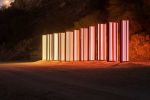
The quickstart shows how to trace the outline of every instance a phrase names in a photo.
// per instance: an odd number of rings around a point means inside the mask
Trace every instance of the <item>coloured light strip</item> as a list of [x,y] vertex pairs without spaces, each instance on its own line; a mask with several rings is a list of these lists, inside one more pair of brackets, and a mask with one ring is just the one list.
[[57,61],[59,60],[59,37],[58,33],[54,33],[54,60]]
[[112,61],[118,61],[118,23],[114,22],[109,22],[109,59],[107,60]]
[[122,28],[121,37],[121,61],[124,62],[129,61],[129,21],[127,20],[123,20],[121,23],[121,30]]
[[84,28],[83,31],[83,36],[84,34],[83,40],[83,45],[84,43],[83,47],[84,49],[83,56],[84,56],[83,59],[84,61],[88,61],[89,57],[88,54],[89,56],[89,33],[88,28]]
[[84,61],[84,28],[81,28],[80,31],[81,36],[80,34],[81,43],[81,61]]
[[74,61],[80,61],[80,31],[78,30],[74,30]]
[[106,60],[107,60],[107,24],[98,24],[98,60],[103,60],[101,61]]
[[96,48],[95,43],[96,45],[96,38],[95,40],[96,33],[95,26],[90,26],[89,29],[89,60],[97,60],[95,59],[96,57],[95,52],[96,54]]
[[47,37],[46,41],[47,39],[47,60],[50,60],[50,35],[48,33],[46,39]]
[[47,56],[46,43],[47,45],[46,40],[47,35],[46,37],[46,35],[42,35],[42,60],[47,60],[46,57],[47,59],[46,55]]
[[61,52],[59,53],[61,54],[60,59],[61,61],[65,61],[66,49],[66,44],[65,40],[66,42],[65,33],[60,33],[61,40],[60,41],[61,46],[60,47]]
[[53,40],[53,34],[48,35],[50,36],[50,56],[49,60],[52,61],[53,61],[54,55],[54,48],[53,50],[54,46],[54,40],[53,42],[54,38]]

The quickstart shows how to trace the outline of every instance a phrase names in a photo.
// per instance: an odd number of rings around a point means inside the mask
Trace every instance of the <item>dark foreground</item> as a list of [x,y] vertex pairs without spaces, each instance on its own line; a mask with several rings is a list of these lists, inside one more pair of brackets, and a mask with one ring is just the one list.
[[94,62],[82,64],[62,63],[55,62],[51,63],[45,62],[37,62],[35,63],[18,63],[0,64],[0,100],[150,100],[150,64],[132,63],[119,64],[115,63]]

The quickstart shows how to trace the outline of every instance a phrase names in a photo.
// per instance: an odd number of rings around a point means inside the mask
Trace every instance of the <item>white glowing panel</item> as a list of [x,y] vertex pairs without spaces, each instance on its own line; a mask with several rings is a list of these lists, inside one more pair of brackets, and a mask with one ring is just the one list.
[[73,61],[74,56],[73,58],[74,55],[73,52],[74,52],[73,49],[73,32],[66,32],[66,61]]
[[96,38],[95,40],[96,36],[95,26],[90,26],[89,29],[89,60],[95,60],[96,58],[96,54],[95,56],[96,52]]
[[98,60],[107,60],[107,24],[98,24]]
[[84,37],[83,41],[85,42],[83,44],[85,45],[83,46],[84,52],[83,51],[84,55],[83,53],[84,58],[83,56],[84,61],[87,61],[89,57],[88,54],[89,56],[89,33],[88,28],[84,28],[83,30],[84,32],[83,33]]
[[53,58],[54,54],[54,48],[53,50],[54,47],[53,34],[50,34],[49,39],[50,37],[50,53],[49,60],[52,61],[54,57]]
[[59,34],[57,33],[52,34],[54,35],[54,60],[57,61],[59,60]]
[[81,58],[81,61],[84,61],[84,28],[81,28],[80,31],[80,35],[81,47],[81,56],[80,54]]
[[74,61],[79,61],[80,59],[80,31],[78,30],[74,30]]
[[50,58],[50,36],[51,35],[47,34],[47,40],[46,38],[47,42],[47,59],[49,62]]
[[121,61],[124,62],[125,61],[129,61],[129,21],[127,20],[123,20],[121,24],[121,40],[120,38],[121,42]]
[[42,35],[42,60],[47,60],[47,53],[45,52],[47,52],[46,48],[48,48],[46,46],[47,42],[46,44],[47,37],[46,39],[47,35]]
[[58,33],[59,37],[57,38],[59,39],[58,42],[59,47],[58,48],[59,52],[58,50],[58,58],[60,62],[61,58],[61,33]]
[[65,61],[65,56],[66,52],[65,54],[66,50],[66,46],[64,45],[66,45],[65,38],[65,33],[60,33],[61,40],[60,41],[61,46],[60,49],[61,50],[60,53],[61,54],[60,59],[61,61]]
[[118,61],[118,23],[114,22],[109,22],[109,61]]

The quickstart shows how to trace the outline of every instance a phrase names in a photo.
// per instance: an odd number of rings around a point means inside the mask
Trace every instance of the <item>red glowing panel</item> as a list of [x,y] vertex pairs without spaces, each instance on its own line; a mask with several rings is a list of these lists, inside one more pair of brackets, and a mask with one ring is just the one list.
[[51,34],[49,35],[50,41],[49,39],[50,43],[50,53],[49,60],[51,60],[52,62],[53,58],[54,51],[53,47],[54,45],[53,38],[53,34]]
[[81,41],[81,61],[85,60],[84,59],[84,28],[81,28],[80,32],[81,31],[80,35],[81,33],[80,37]]
[[61,61],[65,61],[65,55],[66,53],[65,54],[66,48],[65,44],[66,46],[65,39],[65,33],[60,33],[60,59]]
[[59,59],[59,37],[58,33],[54,33],[54,60],[58,61]]
[[73,54],[74,56],[73,51],[73,32],[66,32],[66,61],[73,61]]
[[121,24],[121,61],[125,62],[123,61],[129,61],[129,21],[127,20],[123,20]]
[[84,50],[83,54],[84,53],[83,55],[85,56],[83,57],[84,61],[87,61],[88,60],[89,46],[89,35],[88,28],[84,28],[83,30],[84,32],[83,33],[84,37],[84,41],[83,39],[84,43],[84,47],[83,45]]
[[95,39],[96,35],[95,26],[90,26],[89,29],[89,60],[95,60],[96,56],[95,53],[96,55],[96,45],[95,47],[96,43],[96,37]]
[[109,22],[109,61],[118,61],[118,23],[114,22]]
[[98,24],[98,60],[107,60],[107,25],[105,24]]
[[74,30],[74,61],[79,61],[80,59],[80,31],[78,30]]

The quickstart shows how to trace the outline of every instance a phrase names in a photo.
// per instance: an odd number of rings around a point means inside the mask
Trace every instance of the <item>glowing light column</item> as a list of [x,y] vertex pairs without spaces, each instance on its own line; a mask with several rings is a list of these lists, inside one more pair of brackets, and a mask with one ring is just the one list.
[[129,20],[123,20],[121,23],[121,40],[120,38],[121,44],[121,61],[124,62],[129,61]]
[[54,34],[54,60],[57,61],[59,60],[59,37],[58,33],[54,33],[53,36]]
[[96,35],[95,26],[90,26],[89,29],[89,60],[95,60],[96,58],[96,38],[95,40]]
[[114,22],[109,22],[109,61],[118,61],[118,23]]
[[98,24],[98,60],[107,60],[107,24]]
[[88,54],[89,56],[89,33],[88,28],[84,28],[83,31],[84,29],[84,41],[83,39],[84,43],[84,47],[83,45],[84,51],[84,59],[83,57],[84,61],[88,61],[89,57]]
[[74,56],[73,51],[74,53],[73,48],[73,32],[66,32],[66,61],[73,61],[73,57],[74,59],[73,54]]
[[42,60],[47,60],[47,52],[46,48],[48,48],[46,46],[47,42],[46,44],[47,36],[48,35],[42,35]]
[[53,50],[54,46],[54,43],[53,34],[50,34],[50,55],[49,59],[51,62],[54,58],[54,48]]
[[74,30],[74,61],[79,61],[80,59],[80,31],[78,30]]
[[60,58],[61,61],[65,61],[66,48],[65,35],[65,33],[60,33],[61,40],[60,41],[61,46],[60,48],[61,52],[60,50],[61,55]]
[[51,60],[50,59],[50,35],[48,33],[46,37],[47,39],[46,38],[47,42],[47,61]]
[[81,49],[80,47],[81,52],[80,55],[81,53],[80,58],[81,56],[81,61],[84,61],[84,28],[81,28],[80,31],[80,38],[81,44],[80,45]]

